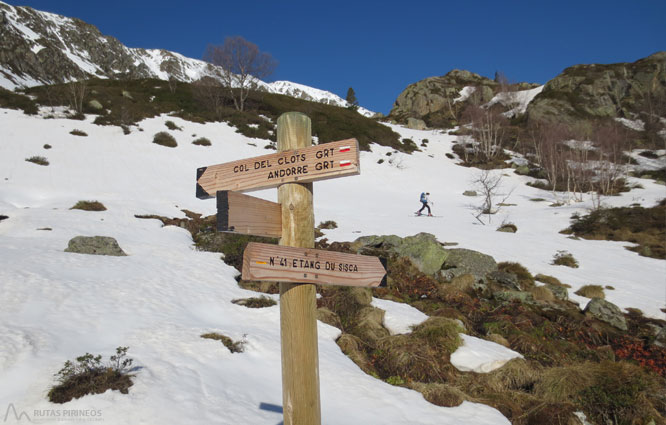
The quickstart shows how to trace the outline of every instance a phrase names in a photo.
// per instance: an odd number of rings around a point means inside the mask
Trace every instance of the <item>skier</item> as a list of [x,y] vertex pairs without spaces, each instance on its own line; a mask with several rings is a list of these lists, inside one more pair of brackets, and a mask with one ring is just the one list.
[[418,216],[420,216],[422,211],[426,208],[428,209],[428,216],[432,217],[431,210],[429,203],[430,203],[429,197],[430,193],[428,192],[424,192],[426,193],[421,193],[420,197],[420,201],[422,205],[421,209],[415,213]]

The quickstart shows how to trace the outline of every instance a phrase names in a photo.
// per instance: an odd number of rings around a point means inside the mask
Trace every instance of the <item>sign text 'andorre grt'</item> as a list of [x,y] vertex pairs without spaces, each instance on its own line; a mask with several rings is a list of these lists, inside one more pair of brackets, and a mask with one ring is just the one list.
[[241,192],[271,188],[287,183],[306,183],[333,178],[355,175],[360,174],[360,167],[358,143],[356,139],[348,139],[295,150],[287,151],[200,168],[197,171],[197,197],[206,199],[215,196],[217,191],[228,191]]

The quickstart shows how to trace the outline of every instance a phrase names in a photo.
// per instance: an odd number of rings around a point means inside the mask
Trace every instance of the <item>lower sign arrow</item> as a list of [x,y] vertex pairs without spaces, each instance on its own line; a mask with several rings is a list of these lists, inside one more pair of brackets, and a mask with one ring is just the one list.
[[320,250],[256,243],[248,243],[243,256],[242,279],[246,280],[320,284],[367,287],[386,287],[386,261],[377,257],[351,254]]

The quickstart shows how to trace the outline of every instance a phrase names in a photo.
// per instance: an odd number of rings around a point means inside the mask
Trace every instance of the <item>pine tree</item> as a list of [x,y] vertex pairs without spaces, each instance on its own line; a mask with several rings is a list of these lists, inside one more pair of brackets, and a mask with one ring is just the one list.
[[358,101],[355,95],[355,93],[352,87],[349,87],[348,92],[347,90],[346,101],[348,102],[348,106],[350,109],[357,110],[359,106]]

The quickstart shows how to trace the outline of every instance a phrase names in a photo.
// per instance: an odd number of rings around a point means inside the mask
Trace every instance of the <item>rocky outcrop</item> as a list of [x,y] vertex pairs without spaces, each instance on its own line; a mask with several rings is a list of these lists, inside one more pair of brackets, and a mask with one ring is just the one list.
[[359,251],[366,247],[384,249],[399,256],[408,258],[413,265],[419,269],[422,273],[432,275],[438,273],[447,257],[448,253],[436,239],[433,235],[426,233],[419,233],[418,235],[402,238],[394,235],[382,236],[370,236],[357,239],[352,245],[352,249]]
[[647,107],[646,103],[657,98],[662,98],[666,93],[666,52],[658,52],[646,58],[630,63],[578,65],[567,68],[559,75],[547,83],[540,94],[535,97],[527,108],[528,121],[555,121],[569,123],[592,118],[614,118],[618,117],[637,118],[642,110]]
[[474,276],[477,281],[484,280],[487,274],[497,271],[497,264],[493,257],[476,251],[465,249],[452,249],[448,250],[448,255],[443,264],[441,274],[446,280],[466,274],[470,274]]
[[471,95],[483,103],[490,101],[498,84],[494,81],[468,71],[455,69],[443,76],[437,77],[430,77],[410,85],[398,96],[388,117],[401,123],[407,123],[409,118],[422,119],[428,127],[452,127],[457,122],[458,116],[465,103],[465,99],[460,99],[462,89],[466,87],[477,87]]
[[81,236],[76,236],[69,241],[68,246],[64,251],[66,252],[83,254],[96,255],[119,256],[126,256],[126,254],[119,246],[115,238],[104,236],[95,236],[91,237]]
[[601,298],[593,298],[587,305],[584,310],[584,312],[599,320],[607,323],[615,327],[624,331],[628,330],[626,320],[619,307]]

